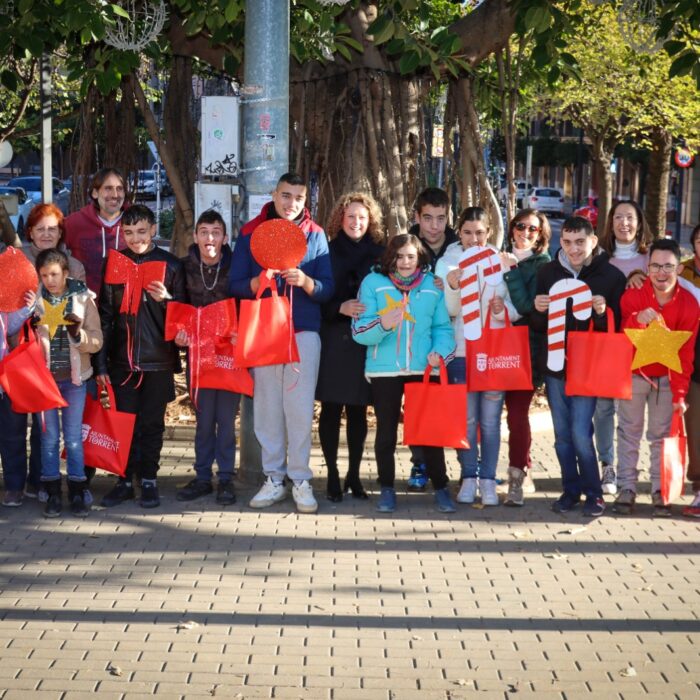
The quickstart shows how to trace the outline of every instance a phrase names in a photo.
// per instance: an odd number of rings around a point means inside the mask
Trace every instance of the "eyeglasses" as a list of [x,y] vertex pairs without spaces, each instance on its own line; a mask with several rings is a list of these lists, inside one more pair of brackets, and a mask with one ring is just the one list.
[[53,227],[49,227],[33,228],[33,232],[40,234],[47,233],[54,235],[60,233],[60,229],[57,225]]
[[537,233],[541,231],[541,226],[530,225],[520,222],[515,224],[514,228],[519,231],[523,231],[527,230],[531,233]]
[[662,271],[668,274],[673,273],[676,269],[677,265],[669,263],[666,264],[650,263],[648,267],[650,272],[654,273],[658,273]]

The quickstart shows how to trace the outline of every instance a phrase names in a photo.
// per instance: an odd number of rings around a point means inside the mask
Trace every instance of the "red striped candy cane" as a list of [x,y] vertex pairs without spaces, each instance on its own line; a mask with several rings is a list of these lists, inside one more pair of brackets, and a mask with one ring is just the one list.
[[495,287],[503,281],[503,276],[500,257],[497,252],[488,247],[474,246],[464,251],[459,262],[459,267],[462,271],[460,284],[461,305],[465,340],[475,340],[481,338],[482,325],[480,297],[483,284]]
[[589,287],[582,281],[571,278],[567,278],[557,281],[549,290],[550,303],[548,311],[548,352],[547,367],[553,371],[559,371],[564,369],[566,325],[566,312],[568,299],[573,298],[572,311],[576,319],[585,320],[591,318],[592,300],[592,293]]

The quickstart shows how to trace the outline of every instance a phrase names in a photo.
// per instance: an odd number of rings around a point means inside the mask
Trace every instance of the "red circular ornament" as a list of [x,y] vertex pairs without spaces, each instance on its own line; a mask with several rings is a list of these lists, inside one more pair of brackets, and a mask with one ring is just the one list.
[[261,224],[253,231],[251,241],[251,251],[254,258],[259,265],[266,269],[286,270],[297,267],[303,259],[307,250],[306,238],[300,227],[289,221],[282,219],[272,219]]
[[13,247],[8,247],[0,256],[0,279],[2,283],[0,287],[0,312],[11,312],[19,309],[25,305],[24,296],[27,291],[36,291],[38,286],[38,277],[34,267],[24,254]]

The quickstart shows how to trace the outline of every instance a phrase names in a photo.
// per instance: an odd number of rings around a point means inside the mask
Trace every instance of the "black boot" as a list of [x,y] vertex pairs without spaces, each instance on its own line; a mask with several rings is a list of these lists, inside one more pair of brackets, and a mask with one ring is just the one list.
[[347,492],[350,491],[353,498],[365,500],[369,498],[360,480],[359,471],[349,470],[345,478],[343,491]]
[[327,487],[326,491],[328,500],[332,502],[341,502],[343,498],[343,494],[341,488],[339,474],[336,466],[328,465],[327,469],[328,473],[327,482]]
[[89,511],[84,501],[85,482],[68,480],[68,495],[71,512],[74,516],[83,518],[88,516]]
[[44,481],[43,485],[48,495],[48,499],[43,512],[44,517],[51,518],[55,518],[60,516],[62,512],[61,478],[48,481]]

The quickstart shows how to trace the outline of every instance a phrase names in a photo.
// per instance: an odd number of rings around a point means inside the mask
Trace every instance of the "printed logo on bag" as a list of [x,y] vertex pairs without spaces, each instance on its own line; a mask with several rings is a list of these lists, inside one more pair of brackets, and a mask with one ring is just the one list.
[[106,434],[97,432],[92,429],[91,425],[83,423],[81,432],[82,436],[82,441],[115,453],[119,452],[119,441],[114,439]]
[[517,354],[509,355],[500,355],[489,357],[487,353],[476,353],[476,367],[479,372],[484,372],[490,370],[517,369],[521,367],[521,356]]
[[217,354],[215,357],[215,363],[214,365],[217,369],[232,370],[235,368],[233,357],[226,355],[221,355]]

